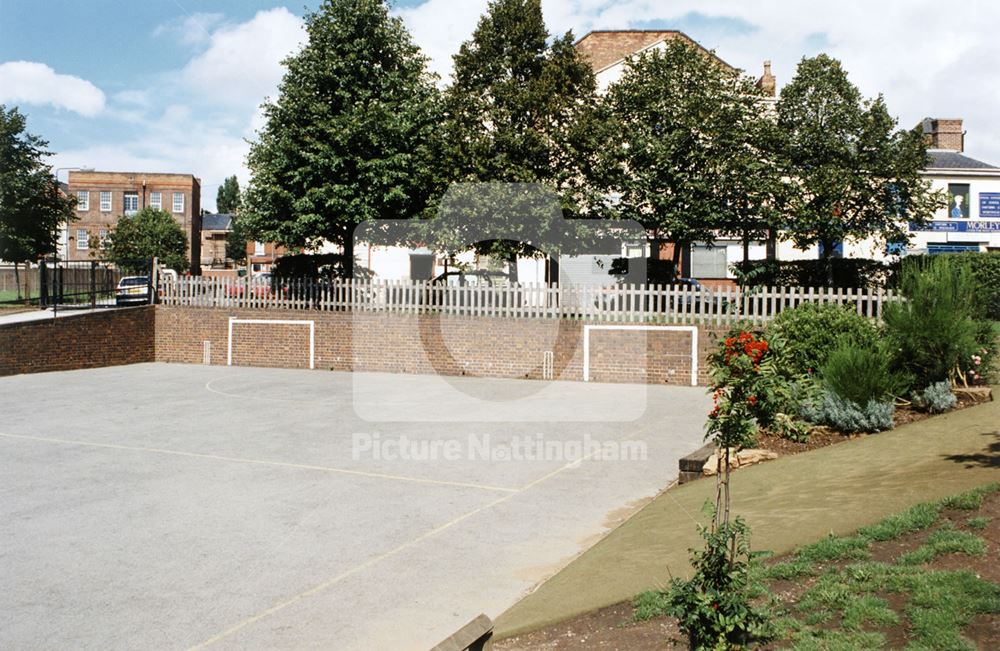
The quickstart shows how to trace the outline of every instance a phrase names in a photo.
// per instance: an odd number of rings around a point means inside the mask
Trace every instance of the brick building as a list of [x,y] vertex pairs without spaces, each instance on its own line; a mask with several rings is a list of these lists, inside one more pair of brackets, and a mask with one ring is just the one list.
[[77,220],[69,224],[62,239],[65,258],[69,260],[88,260],[101,257],[101,249],[103,242],[120,218],[132,215],[146,207],[158,208],[171,214],[184,231],[188,240],[188,257],[193,275],[200,273],[201,226],[200,179],[188,174],[130,172],[110,172],[83,170],[69,172],[67,192],[77,199],[76,214]]
[[201,239],[201,264],[203,271],[207,268],[216,269],[225,269],[231,266],[227,260],[226,249],[227,238],[232,229],[233,215],[224,213],[217,214],[206,214],[202,216]]
[[247,259],[247,265],[251,275],[270,272],[277,259],[288,253],[286,248],[271,242],[266,242],[248,241],[246,249]]
[[591,65],[597,79],[598,88],[602,92],[621,78],[629,59],[644,52],[665,48],[669,42],[679,40],[699,49],[726,69],[736,71],[733,67],[705,48],[684,33],[676,30],[595,30],[580,38],[575,45],[576,49]]

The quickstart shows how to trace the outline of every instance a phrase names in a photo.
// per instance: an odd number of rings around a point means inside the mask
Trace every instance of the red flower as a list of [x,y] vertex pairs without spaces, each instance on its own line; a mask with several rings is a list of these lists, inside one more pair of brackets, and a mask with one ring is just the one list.
[[758,403],[758,399],[756,395],[752,395],[748,397],[748,403],[751,405],[755,405]]

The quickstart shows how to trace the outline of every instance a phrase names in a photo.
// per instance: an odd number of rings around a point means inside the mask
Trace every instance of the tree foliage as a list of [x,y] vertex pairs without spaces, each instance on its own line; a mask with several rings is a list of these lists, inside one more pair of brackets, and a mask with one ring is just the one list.
[[216,210],[218,213],[231,214],[235,214],[239,212],[241,201],[240,189],[237,177],[234,175],[225,179],[218,189],[216,200]]
[[694,242],[712,242],[719,233],[732,234],[750,241],[765,238],[782,197],[783,181],[775,160],[776,135],[773,122],[767,117],[761,93],[749,78],[727,67],[710,54],[680,39],[669,42],[664,49],[644,53],[629,63],[621,80],[610,88],[608,99],[616,139],[604,152],[610,191],[619,197],[616,209],[621,216],[633,219],[644,225],[651,239],[676,242],[675,261],[684,245]]
[[161,210],[147,207],[132,216],[121,216],[108,238],[108,255],[122,269],[142,269],[154,257],[158,258],[159,263],[180,272],[188,269],[187,250],[187,238],[184,231],[171,214]]
[[301,51],[288,58],[278,100],[264,104],[265,125],[247,157],[252,176],[245,198],[244,223],[253,239],[276,242],[291,248],[310,248],[325,239],[344,246],[349,256],[354,225],[370,219],[405,218],[419,214],[426,204],[430,175],[428,147],[439,117],[439,96],[432,77],[425,70],[425,62],[399,18],[390,16],[384,0],[327,0],[305,20],[308,41]]
[[226,236],[226,257],[236,262],[242,262],[246,260],[247,255],[246,251],[247,245],[250,240],[246,232],[246,227],[244,223],[244,219],[242,215],[235,215],[232,220],[231,225],[231,229]]
[[27,132],[25,116],[15,107],[7,108],[0,104],[0,259],[17,263],[30,261],[55,251],[60,226],[74,219],[75,199],[64,196],[59,189],[57,181],[43,160],[48,154],[46,141]]
[[[439,144],[440,180],[444,183],[519,183],[527,190],[531,184],[541,184],[556,194],[563,213],[569,217],[590,215],[596,203],[597,191],[594,182],[601,122],[595,79],[590,66],[575,49],[571,32],[551,39],[543,21],[540,0],[492,0],[469,41],[464,43],[454,58],[454,78],[444,97],[446,110]],[[488,196],[481,202],[463,201],[463,207],[479,202],[482,213],[470,216],[481,220],[495,214]],[[551,214],[548,206],[539,206],[538,220],[548,220]]]
[[819,243],[825,258],[831,258],[836,244],[850,238],[861,239],[872,237],[883,242],[905,242],[908,238],[908,222],[926,222],[942,204],[941,194],[930,191],[930,184],[918,175],[927,163],[926,143],[921,132],[896,130],[897,121],[890,116],[882,96],[867,101],[848,77],[840,62],[825,54],[801,60],[794,78],[782,91],[777,106],[778,125],[784,140],[782,147],[785,163],[797,186],[796,196],[785,225],[787,236],[801,249]]

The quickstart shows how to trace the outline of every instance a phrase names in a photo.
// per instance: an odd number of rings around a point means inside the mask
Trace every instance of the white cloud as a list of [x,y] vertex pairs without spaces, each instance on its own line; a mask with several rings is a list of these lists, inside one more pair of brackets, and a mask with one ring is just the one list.
[[196,45],[203,44],[209,41],[211,37],[211,30],[224,20],[224,15],[220,13],[199,13],[190,14],[162,24],[156,27],[153,32],[153,37],[164,37],[174,39],[185,45]]
[[267,96],[273,95],[284,73],[281,61],[299,48],[305,39],[302,20],[283,7],[259,12],[249,21],[234,25],[225,25],[211,33],[206,50],[188,63],[181,74],[182,82],[216,102],[233,106],[246,107],[251,111]]
[[0,64],[0,103],[49,105],[75,112],[86,117],[93,117],[103,110],[105,103],[105,95],[101,90],[88,81],[75,76],[57,73],[50,67],[42,63],[23,61],[13,61]]
[[457,52],[462,42],[470,38],[487,4],[485,0],[464,0],[458,3],[451,0],[430,0],[414,7],[399,9],[396,13],[400,16],[411,33],[416,44],[420,46],[426,56],[430,59],[429,68],[447,82],[453,64],[451,57]]

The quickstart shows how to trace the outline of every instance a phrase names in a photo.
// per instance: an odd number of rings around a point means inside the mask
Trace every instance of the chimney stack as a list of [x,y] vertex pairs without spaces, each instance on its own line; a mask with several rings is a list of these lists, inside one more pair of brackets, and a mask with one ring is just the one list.
[[922,124],[923,132],[930,148],[960,152],[964,152],[964,142],[963,119],[925,118]]
[[771,61],[767,59],[764,63],[764,73],[757,82],[757,87],[762,90],[765,95],[769,97],[776,97],[776,79],[771,70]]

